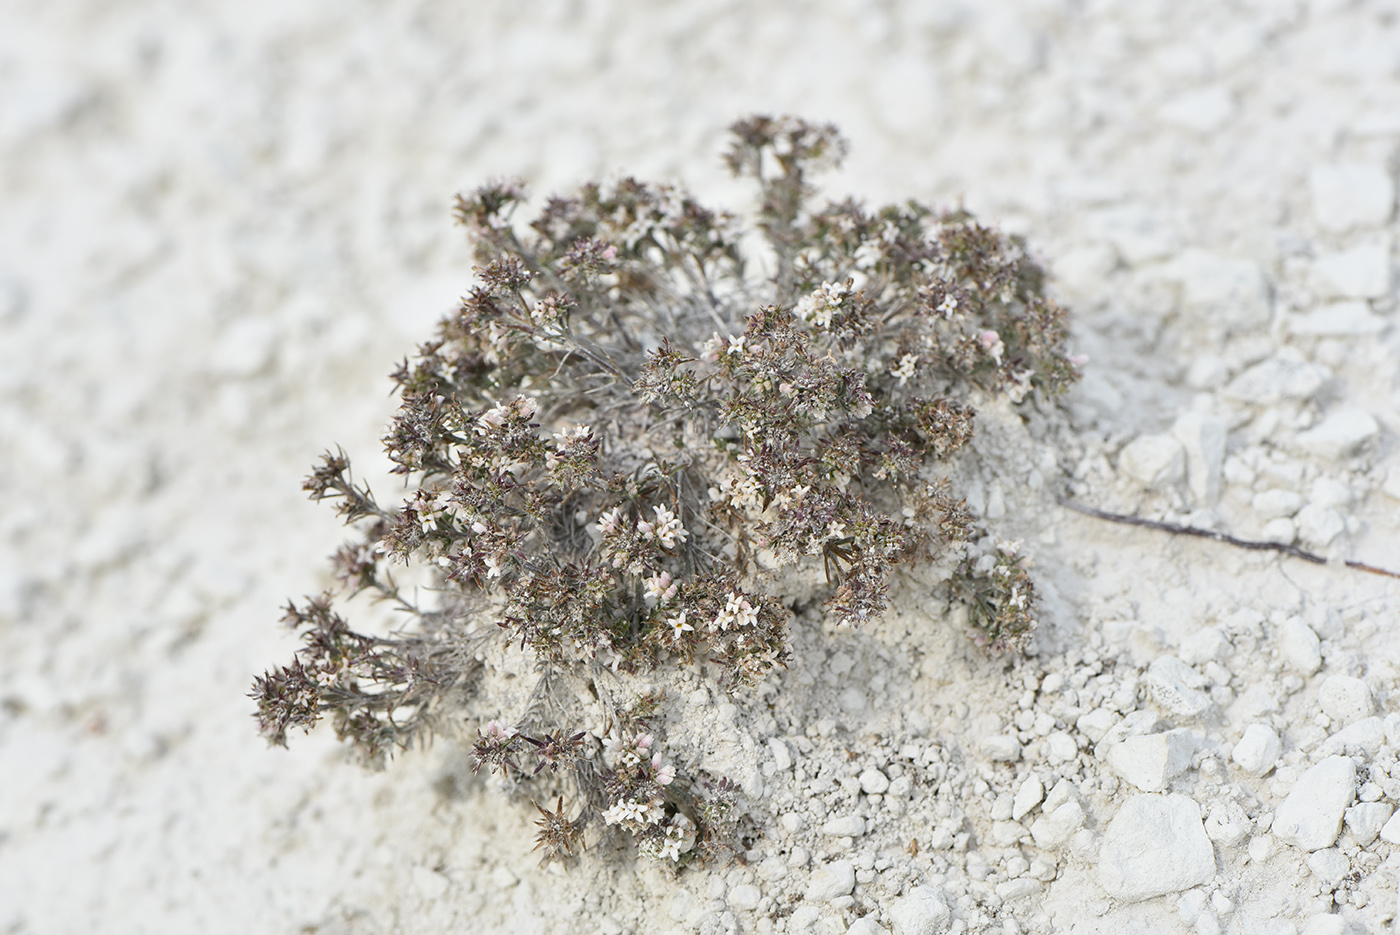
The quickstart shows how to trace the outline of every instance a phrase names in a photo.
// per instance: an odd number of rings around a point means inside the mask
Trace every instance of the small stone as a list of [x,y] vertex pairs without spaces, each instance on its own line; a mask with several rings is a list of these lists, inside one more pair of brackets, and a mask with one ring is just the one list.
[[1226,126],[1235,114],[1236,107],[1233,96],[1227,88],[1217,85],[1180,93],[1165,103],[1158,112],[1159,117],[1167,124],[1200,133],[1212,133]]
[[1379,435],[1379,425],[1370,413],[1355,407],[1346,407],[1329,414],[1320,424],[1298,435],[1297,443],[1307,451],[1320,457],[1337,460],[1354,455],[1365,443]]
[[1044,799],[1044,790],[1042,782],[1036,774],[1032,773],[1019,787],[1014,795],[1011,816],[1014,821],[1019,821]]
[[1076,728],[1093,742],[1097,743],[1119,722],[1120,718],[1112,712],[1102,708],[1097,708],[1077,718]]
[[1233,646],[1219,627],[1205,627],[1183,640],[1179,650],[1179,657],[1189,665],[1199,665],[1210,661],[1221,662],[1225,661],[1233,651]]
[[727,899],[728,905],[739,910],[751,911],[756,909],[762,897],[761,889],[753,884],[740,884],[733,887],[728,894]]
[[1055,863],[1042,857],[1038,857],[1030,862],[1028,873],[1033,878],[1042,882],[1048,882],[1054,880],[1057,874],[1057,868]]
[[1348,926],[1343,916],[1332,914],[1319,914],[1311,917],[1303,927],[1301,935],[1345,935],[1348,931]]
[[793,812],[788,812],[781,815],[779,821],[784,830],[791,834],[795,834],[802,830],[805,825],[805,819],[800,814]]
[[1320,226],[1329,231],[1341,232],[1360,227],[1380,227],[1390,219],[1395,200],[1395,188],[1389,173],[1380,165],[1342,163],[1314,167],[1307,176],[1314,214]]
[[1263,776],[1273,769],[1281,752],[1281,742],[1276,732],[1268,725],[1256,723],[1249,726],[1232,750],[1231,759],[1245,772],[1255,776]]
[[1287,518],[1276,518],[1267,522],[1262,529],[1260,536],[1261,540],[1268,542],[1290,545],[1295,541],[1297,534],[1296,526],[1292,520]]
[[1378,835],[1382,841],[1392,844],[1400,844],[1400,813],[1395,813],[1386,821]]
[[1124,902],[1135,902],[1209,883],[1215,874],[1214,850],[1202,824],[1199,806],[1191,799],[1182,795],[1139,794],[1128,799],[1107,827],[1099,854],[1098,881],[1109,895]]
[[1382,720],[1374,716],[1352,723],[1328,737],[1314,752],[1313,756],[1348,755],[1360,754],[1372,759],[1377,755],[1385,741],[1385,735]]
[[1364,802],[1348,808],[1345,814],[1345,823],[1358,844],[1364,847],[1374,841],[1393,814],[1393,808],[1390,804],[1381,802]]
[[930,886],[917,886],[889,906],[888,916],[892,924],[893,935],[938,935],[949,921],[950,911],[939,891]]
[[996,884],[995,889],[996,895],[1004,902],[1028,897],[1038,892],[1041,885],[1033,879],[1021,877]]
[[1219,498],[1221,477],[1227,434],[1227,425],[1221,418],[1189,411],[1179,416],[1173,425],[1171,433],[1182,445],[1185,456],[1188,485],[1197,502],[1203,504],[1212,504]]
[[1334,889],[1347,874],[1350,868],[1348,858],[1335,848],[1326,848],[1312,853],[1307,857],[1306,862],[1311,872],[1327,890]]
[[1197,745],[1197,736],[1189,729],[1175,729],[1164,733],[1128,738],[1108,750],[1106,761],[1120,777],[1145,792],[1161,792],[1169,781],[1187,769]]
[[866,830],[866,823],[864,818],[858,815],[846,815],[830,819],[821,826],[821,833],[828,836],[847,837],[857,837],[863,835]]
[[1319,390],[1330,375],[1325,369],[1307,362],[1295,348],[1285,348],[1276,355],[1250,367],[1231,381],[1224,389],[1224,395],[1239,401],[1263,406],[1274,405],[1285,400],[1303,401],[1309,399]]
[[793,765],[790,751],[786,742],[779,738],[769,738],[768,745],[776,767],[780,771],[785,771]]
[[1289,322],[1289,330],[1294,334],[1316,337],[1352,337],[1377,334],[1386,328],[1386,320],[1372,312],[1368,303],[1360,300],[1343,300],[1328,304],[1309,313],[1295,317]]
[[1252,499],[1251,506],[1256,516],[1266,520],[1283,517],[1292,517],[1305,504],[1302,496],[1294,491],[1279,489],[1273,489],[1256,494]]
[[1175,656],[1162,656],[1152,662],[1147,674],[1146,683],[1155,701],[1169,712],[1183,718],[1194,718],[1205,712],[1211,705],[1210,696],[1198,689],[1205,684],[1204,678]]
[[1333,756],[1323,760],[1303,773],[1276,812],[1271,827],[1272,833],[1284,842],[1309,852],[1332,846],[1340,832],[1345,810],[1351,805],[1356,793],[1355,763],[1347,757]]
[[788,933],[801,933],[809,931],[822,916],[822,910],[814,906],[804,905],[796,908],[788,919]]
[[757,866],[756,871],[759,878],[766,882],[773,882],[783,878],[788,872],[783,860],[777,856],[771,856],[762,860]]
[[1334,720],[1349,724],[1372,715],[1375,711],[1374,702],[1370,689],[1364,681],[1355,677],[1340,675],[1332,675],[1325,679],[1319,689],[1318,697],[1320,709]]
[[1312,675],[1321,667],[1320,642],[1316,634],[1300,617],[1289,617],[1278,626],[1275,634],[1280,655],[1287,664],[1304,675]]
[[890,788],[890,782],[887,776],[879,770],[874,768],[867,768],[860,773],[859,780],[861,788],[866,794],[883,794]]
[[1245,840],[1249,833],[1252,823],[1242,807],[1237,803],[1230,801],[1212,803],[1205,820],[1204,825],[1207,836],[1216,843],[1224,847],[1235,847]]
[[1057,765],[1069,762],[1075,759],[1078,754],[1078,747],[1072,736],[1062,731],[1056,731],[1046,737],[1043,749],[1045,757],[1050,764]]
[[1295,519],[1298,535],[1309,545],[1319,548],[1330,544],[1345,528],[1345,521],[1336,510],[1314,504],[1310,504],[1299,511]]
[[1085,814],[1079,802],[1072,799],[1049,811],[1045,812],[1032,823],[1030,830],[1037,846],[1043,849],[1050,850],[1063,845],[1083,825]]
[[1013,762],[1021,757],[1021,745],[1015,735],[993,735],[983,739],[980,746],[982,751],[989,759],[999,762]]
[[890,935],[889,930],[882,926],[873,918],[868,915],[857,920],[847,928],[846,935]]
[[805,899],[810,902],[826,902],[850,894],[855,887],[855,875],[853,863],[848,860],[837,860],[816,870],[811,874],[805,894]]
[[1315,287],[1324,298],[1378,298],[1387,294],[1390,287],[1390,264],[1391,242],[1389,236],[1381,236],[1337,253],[1322,256],[1314,261],[1312,271]]
[[1178,483],[1183,479],[1185,468],[1185,453],[1181,443],[1170,435],[1164,434],[1139,436],[1123,448],[1119,455],[1119,466],[1122,471],[1148,489],[1162,489]]
[[1017,844],[1026,834],[1026,830],[1020,823],[1010,820],[997,820],[992,822],[990,840],[996,847],[1011,847]]

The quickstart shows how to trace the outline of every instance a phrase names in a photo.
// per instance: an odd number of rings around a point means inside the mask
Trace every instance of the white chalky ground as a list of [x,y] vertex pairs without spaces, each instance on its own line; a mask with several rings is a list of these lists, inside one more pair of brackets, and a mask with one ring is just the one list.
[[[1400,131],[1400,3],[1343,0],[719,3],[176,3],[15,1],[0,10],[0,836],[0,932],[977,932],[1335,933],[1388,930],[1400,875],[1400,582],[1092,521],[1054,505],[1061,489],[1099,507],[1202,524],[1398,568],[1400,362],[1393,266]],[[763,831],[745,860],[672,878],[652,866],[536,868],[530,812],[464,779],[461,753],[442,744],[371,775],[346,764],[328,730],[270,752],[252,730],[249,678],[289,657],[293,643],[275,626],[283,600],[319,588],[340,533],[332,510],[302,501],[298,482],[322,449],[341,442],[361,466],[376,463],[390,369],[467,286],[471,260],[447,213],[450,195],[498,174],[521,174],[542,193],[616,170],[684,180],[713,204],[746,204],[717,162],[726,124],[749,111],[791,112],[839,123],[854,151],[830,192],[965,204],[1032,239],[1076,313],[1076,347],[1092,357],[1064,428],[991,408],[978,414],[982,463],[962,473],[969,500],[1035,556],[1046,611],[1031,656],[986,658],[913,582],[887,621],[855,633],[800,620],[791,669],[729,706],[694,677],[672,696],[707,713],[669,735],[670,748],[743,784]]]

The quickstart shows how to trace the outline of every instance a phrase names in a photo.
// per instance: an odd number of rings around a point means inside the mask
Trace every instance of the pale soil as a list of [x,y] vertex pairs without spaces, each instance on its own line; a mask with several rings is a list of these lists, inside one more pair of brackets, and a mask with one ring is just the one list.
[[[1395,292],[1388,279],[1368,301],[1380,330],[1313,336],[1294,327],[1325,298],[1315,258],[1394,234],[1393,212],[1330,231],[1308,193],[1311,169],[1355,162],[1393,176],[1400,153],[1400,6],[1392,2],[945,2],[452,4],[11,2],[0,11],[0,770],[0,932],[795,931],[841,932],[862,914],[887,927],[895,899],[921,881],[941,890],[959,931],[1295,932],[1326,911],[1370,932],[1392,924],[1400,851],[1340,836],[1340,883],[1261,829],[1335,725],[1317,712],[1321,680],[1336,673],[1363,677],[1385,716],[1399,675],[1396,582],[1099,524],[1055,508],[1052,493],[1072,474],[1082,497],[1110,509],[1186,515],[1250,537],[1262,534],[1253,494],[1290,489],[1346,524],[1329,549],[1395,568],[1398,478]],[[704,199],[737,206],[747,192],[724,177],[717,157],[728,122],[755,109],[836,121],[854,146],[832,192],[965,204],[1029,238],[1059,275],[1090,370],[1059,430],[988,413],[972,486],[1037,558],[1048,610],[1030,658],[985,658],[914,588],[888,622],[855,635],[800,623],[793,667],[761,694],[697,718],[695,755],[746,778],[768,832],[741,865],[672,878],[652,868],[536,870],[528,812],[465,780],[460,753],[442,744],[373,775],[351,767],[326,731],[271,752],[255,734],[246,693],[252,674],[285,660],[292,641],[274,625],[283,600],[318,588],[340,534],[331,510],[303,502],[298,483],[320,450],[340,442],[362,464],[376,464],[380,428],[392,410],[384,376],[466,287],[470,257],[447,212],[451,194],[495,175],[521,174],[541,193],[617,170],[687,181]],[[1210,672],[1212,707],[1198,718],[1164,717],[1200,735],[1192,765],[1168,787],[1203,806],[1235,800],[1253,823],[1244,843],[1215,846],[1216,876],[1197,889],[1128,905],[1108,898],[1098,879],[1102,834],[1130,794],[1075,723],[1125,690],[1120,708],[1161,711],[1140,681],[1146,666],[1207,625],[1226,623],[1234,649]],[[1211,517],[1182,485],[1147,493],[1118,464],[1121,446],[1190,410],[1224,418],[1233,459]],[[1087,817],[1074,841],[1044,850],[1029,838],[999,845],[992,812],[1031,774],[1070,779]],[[1307,397],[1250,405],[1223,392],[1231,377],[1284,346],[1327,370]],[[1312,424],[1351,406],[1370,412],[1379,431],[1341,457],[1296,440]],[[1231,746],[1257,721],[1283,736],[1281,767],[1260,780],[1230,764]],[[1273,653],[1275,626],[1295,615],[1321,635],[1322,669],[1302,676]],[[859,868],[850,905],[807,900],[809,873],[840,858]],[[872,801],[852,780],[868,766],[913,779],[906,802]],[[1356,760],[1394,805],[1394,740]],[[824,818],[850,811],[869,816],[877,830],[852,841],[819,833]],[[993,765],[979,742],[1009,730],[1026,744],[1018,763]],[[1063,674],[1077,695],[1029,694],[1023,694],[1049,673]],[[1055,733],[1083,748],[1059,763],[1047,751]],[[798,761],[779,769],[773,738]],[[1026,876],[1038,859],[1053,880]]]

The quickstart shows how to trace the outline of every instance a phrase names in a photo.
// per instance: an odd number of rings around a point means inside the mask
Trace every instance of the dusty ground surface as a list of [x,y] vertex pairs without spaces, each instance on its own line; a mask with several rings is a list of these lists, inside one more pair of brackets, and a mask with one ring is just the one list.
[[[1055,506],[1058,491],[1110,508],[1291,541],[1328,554],[1400,567],[1394,180],[1400,152],[1400,4],[1335,0],[715,3],[39,3],[14,0],[0,11],[0,854],[0,932],[735,932],[1021,931],[1380,932],[1393,924],[1400,859],[1398,710],[1400,584],[1377,577],[1098,523]],[[739,774],[768,824],[746,860],[673,879],[652,867],[536,869],[528,811],[463,780],[460,752],[439,745],[375,775],[354,769],[325,734],[270,752],[251,728],[248,680],[291,650],[275,623],[284,598],[316,589],[339,535],[332,511],[303,502],[298,482],[321,449],[338,442],[368,465],[392,405],[383,376],[466,287],[471,262],[447,212],[451,194],[497,174],[521,174],[541,193],[615,170],[684,180],[708,201],[743,203],[716,160],[726,124],[753,110],[835,120],[855,146],[832,191],[966,205],[1029,237],[1055,271],[1090,363],[1061,428],[986,412],[972,498],[1034,553],[1048,602],[1032,655],[988,659],[914,591],[887,622],[856,634],[800,621],[793,667],[692,738],[696,754]]]

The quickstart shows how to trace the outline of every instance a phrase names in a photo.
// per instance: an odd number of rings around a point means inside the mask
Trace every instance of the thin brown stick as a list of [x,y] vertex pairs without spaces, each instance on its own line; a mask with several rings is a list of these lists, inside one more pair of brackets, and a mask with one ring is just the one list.
[[[1273,551],[1315,564],[1327,565],[1329,559],[1288,544],[1242,539],[1220,532],[1192,526],[1187,526],[1105,511],[1084,505],[1064,497],[1059,502],[1063,506],[1076,512],[1105,521],[1163,531],[1173,534],[1186,535],[1209,539],[1243,549],[1258,551]],[[1350,568],[1377,575],[1400,579],[1399,573],[1358,561],[1345,560],[1344,564]]]

